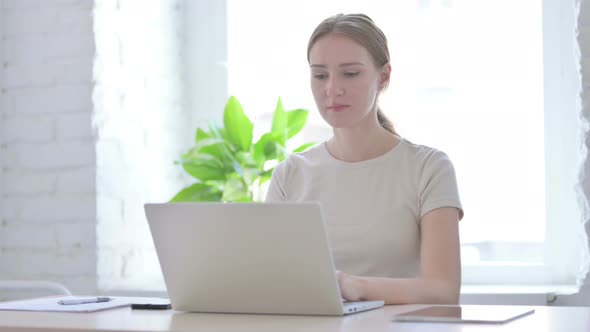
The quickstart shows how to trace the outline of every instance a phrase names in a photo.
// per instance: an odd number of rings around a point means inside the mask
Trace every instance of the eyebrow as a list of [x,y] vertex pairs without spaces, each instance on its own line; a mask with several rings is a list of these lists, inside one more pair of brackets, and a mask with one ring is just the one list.
[[[347,63],[343,63],[338,65],[338,67],[345,67],[359,65],[364,66],[364,64],[360,62],[349,62]],[[311,64],[310,67],[313,68],[327,68],[327,66],[326,65],[318,64]]]

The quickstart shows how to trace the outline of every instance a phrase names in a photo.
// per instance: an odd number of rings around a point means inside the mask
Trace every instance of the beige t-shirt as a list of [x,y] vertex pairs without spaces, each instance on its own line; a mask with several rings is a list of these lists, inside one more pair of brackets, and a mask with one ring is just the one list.
[[455,207],[459,209],[461,219],[463,214],[458,192],[454,167],[445,153],[432,148],[412,143],[402,138],[401,142],[385,154],[374,159],[360,162],[347,162],[335,159],[327,150],[323,143],[305,152],[291,155],[274,169],[266,200],[268,202],[286,201],[301,202],[320,201],[333,253],[336,269],[353,275],[402,278],[420,276],[420,221],[422,216],[432,210],[442,207]]

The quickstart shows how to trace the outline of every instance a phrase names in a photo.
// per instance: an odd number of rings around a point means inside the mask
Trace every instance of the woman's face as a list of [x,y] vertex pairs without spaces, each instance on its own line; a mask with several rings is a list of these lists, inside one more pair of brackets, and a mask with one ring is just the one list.
[[334,128],[348,128],[353,127],[372,114],[373,116],[378,95],[385,85],[389,76],[389,70],[377,70],[369,53],[365,48],[344,35],[336,34],[328,34],[317,40],[310,50],[309,58],[311,71],[311,87],[317,107],[325,121]]

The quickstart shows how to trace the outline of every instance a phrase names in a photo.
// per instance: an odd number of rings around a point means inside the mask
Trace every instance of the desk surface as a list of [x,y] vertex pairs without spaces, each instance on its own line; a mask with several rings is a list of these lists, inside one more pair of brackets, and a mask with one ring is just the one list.
[[392,318],[395,314],[423,307],[415,306],[388,306],[378,309],[343,317],[263,315],[181,313],[170,310],[159,311],[153,310],[133,310],[129,308],[121,308],[92,313],[64,313],[0,311],[0,331],[86,331],[238,331],[242,332],[289,331],[323,332],[338,331],[474,331],[527,331],[544,332],[551,331],[586,332],[590,331],[590,307],[535,307],[535,313],[505,324],[486,324],[424,323],[392,322]]

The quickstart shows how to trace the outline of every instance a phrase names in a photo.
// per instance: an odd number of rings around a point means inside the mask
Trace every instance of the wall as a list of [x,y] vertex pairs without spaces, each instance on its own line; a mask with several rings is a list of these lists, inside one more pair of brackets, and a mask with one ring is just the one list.
[[[586,234],[589,235],[586,239],[590,244],[590,213],[588,200],[590,196],[590,157],[587,152],[590,150],[590,134],[589,130],[590,116],[590,1],[586,0],[578,0],[579,10],[577,21],[576,37],[579,47],[576,55],[580,58],[578,70],[581,74],[582,79],[580,83],[579,100],[581,109],[580,120],[583,124],[581,131],[582,135],[582,144],[586,153],[583,159],[582,169],[580,173],[580,184],[579,192],[582,196],[580,202],[584,207],[582,214],[585,224]],[[559,305],[581,305],[590,306],[590,274],[588,274],[588,268],[585,269],[586,276],[582,283],[582,287],[579,293],[574,295],[569,295],[557,296],[552,304]]]
[[[4,44],[2,40],[3,33],[4,29],[4,8],[3,0],[0,0],[0,130],[4,128],[3,122],[3,111],[4,107],[3,102],[5,93],[3,85],[3,77],[4,69],[3,71],[4,57]],[[4,155],[3,153],[5,146],[3,143],[3,136],[1,131],[0,132],[0,226],[2,221],[3,202],[4,190],[3,163]]]
[[73,291],[93,291],[96,286],[96,229],[95,146],[91,125],[92,105],[92,68],[95,49],[92,28],[92,1],[34,1],[2,0],[2,36],[2,88],[0,116],[1,120],[2,192],[0,199],[0,276],[4,279],[39,279],[63,282]]
[[[163,288],[159,268],[143,212],[143,202],[168,200],[186,181],[179,166],[174,163],[191,143],[196,121],[202,120],[184,104],[183,76],[181,61],[185,1],[47,0],[0,0],[1,43],[4,65],[0,67],[0,75],[4,77],[0,110],[2,171],[0,178],[0,274],[3,279],[37,279],[63,282],[74,292],[87,293],[102,290]],[[198,11],[207,1],[190,1],[189,10]]]

